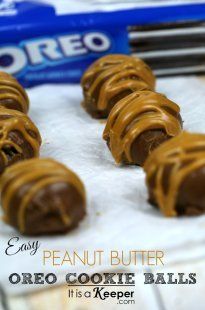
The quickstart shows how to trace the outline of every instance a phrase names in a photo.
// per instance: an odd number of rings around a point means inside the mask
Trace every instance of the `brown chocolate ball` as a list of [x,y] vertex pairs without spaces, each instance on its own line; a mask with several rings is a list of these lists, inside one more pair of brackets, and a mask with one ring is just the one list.
[[31,235],[43,235],[59,233],[64,233],[76,227],[85,215],[85,192],[84,185],[76,174],[62,164],[51,159],[41,159],[37,158],[20,162],[8,168],[0,178],[1,198],[1,202],[4,213],[4,221],[19,230],[22,234]]
[[135,92],[119,101],[111,111],[102,137],[107,141],[108,146],[116,162],[116,163],[135,164],[142,166],[148,155],[163,142],[180,133],[182,128],[182,122],[180,114],[180,110],[178,106],[163,95],[152,91],[142,91],[138,92]]
[[161,210],[164,215],[170,217],[174,216],[193,215],[197,215],[205,213],[205,193],[204,189],[205,179],[205,134],[193,134],[186,132],[182,132],[182,133],[159,146],[147,159],[145,163],[144,168],[146,175],[146,182],[148,187],[149,197],[149,202]]
[[6,167],[11,165],[18,161],[38,156],[41,143],[41,137],[39,132],[37,128],[27,115],[18,111],[4,108],[5,107],[0,107],[0,173],[2,173]]
[[135,91],[143,90],[147,89],[154,90],[155,84],[155,78],[150,68],[141,59],[128,56],[115,54],[117,55],[108,55],[99,59],[90,66],[84,74],[81,81],[84,97],[83,106],[90,115],[95,118],[106,118],[115,104],[121,99]]
[[23,87],[19,84],[17,80],[9,74],[8,74],[4,72],[0,72],[0,106],[3,106],[7,108],[17,110],[23,112],[23,113],[27,113],[29,108],[29,100],[26,92]]

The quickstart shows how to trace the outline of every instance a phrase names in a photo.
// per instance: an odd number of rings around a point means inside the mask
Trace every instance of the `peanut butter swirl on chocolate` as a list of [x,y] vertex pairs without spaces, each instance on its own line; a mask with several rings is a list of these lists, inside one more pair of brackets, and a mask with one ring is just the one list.
[[143,165],[144,161],[151,151],[163,142],[170,138],[175,136],[180,133],[182,125],[179,106],[168,99],[164,95],[150,91],[139,91],[131,94],[118,102],[112,110],[108,118],[106,126],[102,137],[106,140],[109,147],[114,158],[117,163],[122,163]]
[[4,107],[20,111],[26,113],[28,112],[29,104],[29,100],[25,90],[24,89],[18,82],[15,78],[8,74],[4,72],[0,72],[0,106],[4,106]]
[[41,137],[39,132],[37,128],[27,115],[18,111],[4,108],[5,107],[0,107],[0,174],[8,166],[20,160],[38,156],[41,143]]
[[47,158],[41,159],[37,158],[20,162],[8,168],[0,178],[1,198],[2,207],[4,212],[4,221],[18,229],[21,233],[33,235],[57,233],[65,232],[76,226],[86,213],[85,208],[85,192],[84,185],[76,174],[62,164],[54,160]]
[[89,114],[96,118],[106,118],[114,105],[121,99],[135,91],[146,89],[154,90],[155,84],[155,78],[150,68],[141,59],[119,54],[115,55],[108,55],[101,58],[92,64],[83,75],[81,82],[82,88],[83,86],[84,100],[83,105]]
[[194,134],[186,132],[182,132],[181,134],[164,143],[151,154],[147,159],[144,166],[144,169],[146,173],[146,181],[149,192],[149,199],[151,203],[159,207],[163,214],[168,217],[173,217],[179,215],[196,215],[205,213],[205,192],[204,188],[205,180],[205,134]]

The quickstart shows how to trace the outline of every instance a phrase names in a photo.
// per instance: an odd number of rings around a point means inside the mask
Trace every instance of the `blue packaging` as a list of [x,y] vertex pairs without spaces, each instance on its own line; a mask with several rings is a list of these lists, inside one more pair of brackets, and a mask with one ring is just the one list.
[[2,0],[0,4],[0,70],[5,71],[15,76],[23,86],[29,87],[45,83],[74,83],[79,81],[85,69],[96,59],[106,54],[113,53],[119,53],[130,54],[128,26],[137,25],[147,25],[171,22],[176,22],[182,20],[197,21],[201,21],[205,20],[205,3],[202,1],[191,3],[175,4],[170,3],[164,6],[158,5],[141,6],[125,8],[95,11],[83,10],[81,12],[63,13],[56,12],[56,8],[51,2],[35,1],[16,1]]

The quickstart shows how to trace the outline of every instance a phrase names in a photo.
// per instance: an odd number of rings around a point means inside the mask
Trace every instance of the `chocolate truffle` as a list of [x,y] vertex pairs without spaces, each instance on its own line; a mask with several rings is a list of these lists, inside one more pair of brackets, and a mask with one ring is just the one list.
[[187,215],[197,215],[205,213],[205,192],[204,188],[205,180],[205,134],[193,134],[186,132],[182,132],[181,134],[164,143],[155,150],[152,153],[147,159],[144,166],[144,170],[146,174],[146,181],[149,193],[149,201],[154,205],[159,208],[164,215],[168,217]]
[[36,158],[20,162],[6,169],[0,179],[1,197],[1,202],[4,213],[4,221],[17,229],[22,233],[30,235],[38,235],[60,233],[64,233],[74,228],[85,215],[85,189],[79,177],[73,172],[62,164],[51,159],[44,158],[42,159]]
[[41,137],[39,131],[27,115],[18,111],[4,108],[5,107],[0,107],[0,174],[8,166],[18,161],[29,158],[38,156],[41,143]]
[[151,151],[168,139],[175,136],[181,132],[182,123],[180,115],[180,110],[179,106],[171,101],[161,94],[150,91],[138,91],[140,92],[135,92],[118,102],[112,110],[109,115],[105,129],[102,137],[106,140],[109,147],[114,158],[117,163],[136,164],[141,166]]
[[92,117],[97,118],[106,118],[109,114],[113,106],[121,99],[135,91],[146,89],[154,90],[155,84],[155,78],[150,68],[141,59],[123,55],[107,55],[94,62],[87,70],[82,77],[81,84],[83,89],[84,97],[83,106]]
[[26,113],[28,112],[29,104],[29,100],[25,90],[24,89],[18,82],[15,78],[8,74],[4,72],[0,72],[0,106],[3,106],[7,108],[17,110]]

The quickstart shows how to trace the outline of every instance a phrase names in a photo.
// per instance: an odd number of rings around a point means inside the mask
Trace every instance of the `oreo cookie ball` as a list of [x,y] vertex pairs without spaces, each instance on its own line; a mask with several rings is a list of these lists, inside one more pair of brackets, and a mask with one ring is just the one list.
[[0,173],[2,173],[5,168],[13,164],[18,161],[38,156],[41,143],[41,137],[39,132],[37,128],[27,115],[18,111],[4,108],[5,107],[0,107]]
[[1,202],[4,214],[4,221],[19,230],[22,234],[31,235],[43,235],[60,233],[64,233],[76,227],[85,215],[86,211],[85,192],[84,185],[76,174],[62,164],[54,160],[47,158],[41,159],[37,158],[20,162],[8,168],[0,178],[1,198]]
[[107,144],[117,164],[134,164],[142,166],[148,155],[163,142],[179,134],[182,128],[182,124],[179,106],[168,99],[164,95],[150,91],[142,91],[138,92],[135,92],[119,101],[111,111],[103,134],[103,137]]
[[95,118],[107,118],[113,106],[121,99],[135,91],[143,90],[147,89],[154,90],[155,84],[155,78],[150,68],[141,59],[119,54],[108,55],[101,58],[96,61],[87,69],[82,78],[81,83],[83,90],[84,97],[83,106],[90,115]]
[[0,106],[3,106],[7,108],[16,110],[20,111],[24,113],[27,113],[29,108],[29,100],[26,92],[24,89],[13,76],[4,72],[0,72]]
[[149,195],[149,202],[158,208],[165,216],[170,217],[187,215],[187,216],[205,214],[205,193],[204,189],[205,179],[205,135],[185,132],[182,132],[181,134],[166,142],[156,149],[148,158],[145,163],[144,168]]

